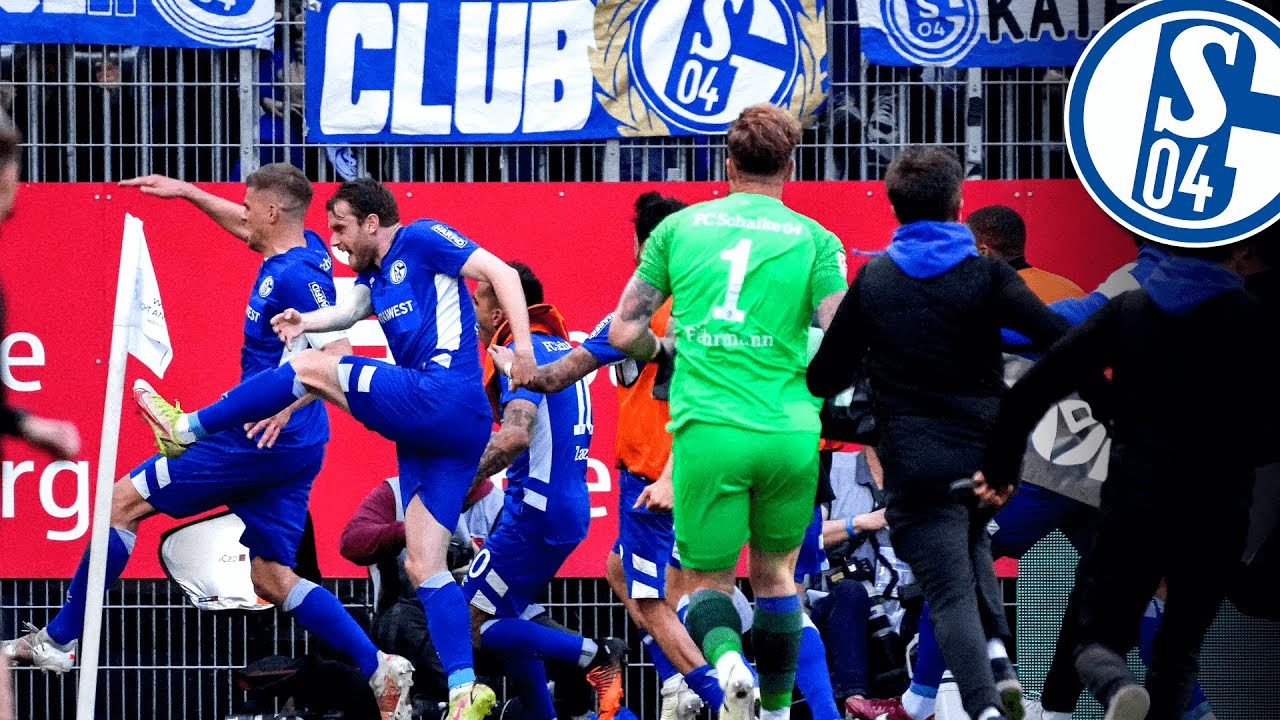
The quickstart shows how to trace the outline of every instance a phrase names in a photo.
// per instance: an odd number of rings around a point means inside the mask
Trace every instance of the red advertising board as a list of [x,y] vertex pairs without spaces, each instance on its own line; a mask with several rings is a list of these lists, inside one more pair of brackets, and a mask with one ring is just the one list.
[[[30,184],[21,187],[15,216],[1,230],[5,259],[0,270],[7,301],[4,380],[11,404],[78,424],[85,444],[80,459],[60,463],[17,442],[4,442],[0,497],[0,578],[67,577],[87,542],[104,400],[114,292],[125,213],[141,217],[160,288],[175,356],[163,380],[131,358],[127,378],[147,377],[162,393],[193,409],[212,401],[237,381],[243,310],[261,259],[185,202],[159,200],[110,184]],[[719,183],[627,184],[394,184],[404,219],[430,217],[448,222],[501,258],[527,262],[543,280],[547,299],[561,309],[579,341],[613,307],[632,270],[632,204],[639,193],[655,189],[692,203],[724,195],[727,187]],[[1109,220],[1075,181],[979,181],[966,185],[966,210],[1000,202],[1020,211],[1029,224],[1029,261],[1090,289],[1135,254],[1127,234]],[[396,470],[392,446],[341,412],[331,411],[332,439],[311,499],[322,571],[329,576],[359,576],[364,572],[339,557],[336,544],[345,522],[367,491]],[[849,247],[867,251],[883,250],[895,225],[881,183],[835,182],[790,184],[784,200],[837,233]],[[591,383],[595,418],[589,477],[593,517],[590,535],[561,570],[565,576],[602,577],[605,557],[616,533],[616,471],[613,464],[614,390],[609,373],[598,373]],[[127,402],[122,421],[117,477],[150,455],[151,433]],[[126,577],[158,577],[157,537],[176,522],[161,517],[145,522]],[[351,335],[359,353],[380,357],[386,349],[375,321],[366,319]],[[323,203],[334,187],[320,184],[307,224],[327,238]],[[240,202],[243,185],[214,183],[205,189]],[[351,282],[351,270],[335,261],[340,294]]]

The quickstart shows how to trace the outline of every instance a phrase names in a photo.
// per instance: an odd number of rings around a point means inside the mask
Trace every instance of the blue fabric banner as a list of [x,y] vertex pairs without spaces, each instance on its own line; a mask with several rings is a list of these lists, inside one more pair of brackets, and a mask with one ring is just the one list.
[[99,44],[168,47],[271,48],[275,19],[275,0],[0,0],[0,43]]
[[896,66],[1012,67],[1017,66],[1044,67],[1073,66],[1093,36],[1099,32],[1105,23],[1133,4],[1109,0],[857,0],[862,50],[872,64]]
[[325,142],[480,142],[547,141],[719,133],[748,105],[763,102],[777,103],[808,124],[824,102],[828,87],[824,0],[597,0],[501,0],[494,2],[375,0],[327,2],[307,15],[307,139]]

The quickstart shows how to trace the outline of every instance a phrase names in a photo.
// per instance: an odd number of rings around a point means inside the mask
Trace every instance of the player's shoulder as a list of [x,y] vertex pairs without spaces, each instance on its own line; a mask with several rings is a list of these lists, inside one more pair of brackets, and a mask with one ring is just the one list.
[[309,275],[320,274],[332,277],[332,258],[327,248],[314,233],[308,232],[316,239],[308,238],[306,245],[291,249],[280,256],[281,262],[287,272]]
[[406,238],[416,241],[425,241],[435,242],[442,239],[461,249],[472,243],[469,239],[446,222],[430,218],[423,218],[412,222],[405,226],[403,231]]

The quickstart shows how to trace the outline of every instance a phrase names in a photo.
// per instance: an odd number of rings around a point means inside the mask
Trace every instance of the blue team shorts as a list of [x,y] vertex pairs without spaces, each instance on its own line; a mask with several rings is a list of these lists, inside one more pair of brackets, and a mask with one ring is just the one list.
[[673,515],[669,512],[654,512],[644,508],[633,508],[636,500],[649,483],[622,467],[619,477],[618,536],[612,551],[620,556],[629,595],[632,599],[665,598],[666,567],[671,564],[674,545]]
[[805,584],[808,578],[819,575],[823,570],[823,566],[826,558],[821,539],[823,522],[820,507],[815,507],[813,519],[808,526],[798,554],[795,572],[795,582]]
[[496,618],[531,618],[542,611],[539,601],[560,567],[576,547],[577,543],[546,543],[539,533],[531,532],[509,516],[504,515],[481,549],[474,556],[462,585],[462,591],[470,604]]
[[228,431],[211,436],[191,446],[184,454],[173,460],[155,455],[129,473],[134,488],[158,511],[176,518],[182,518],[225,505],[244,521],[246,528],[240,540],[252,555],[293,568],[305,525],[310,487],[322,467],[324,444],[292,449],[257,448]]
[[433,363],[425,370],[406,369],[378,360],[356,356],[345,356],[338,362],[339,381],[353,416],[368,428],[396,443],[398,468],[405,510],[413,497],[418,497],[435,520],[451,531],[456,527],[462,506],[489,438],[493,422],[483,390],[476,384],[453,382],[448,370]]

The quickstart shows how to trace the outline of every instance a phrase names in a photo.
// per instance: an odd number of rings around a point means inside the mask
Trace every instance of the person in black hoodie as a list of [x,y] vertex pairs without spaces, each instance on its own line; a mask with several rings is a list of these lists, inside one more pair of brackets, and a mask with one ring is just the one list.
[[1045,349],[1066,332],[1068,321],[1048,310],[1007,263],[978,254],[971,231],[957,220],[961,204],[962,165],[952,151],[936,147],[913,147],[900,154],[884,178],[889,198],[900,224],[885,254],[869,261],[858,272],[807,372],[809,390],[818,397],[831,397],[849,387],[861,363],[870,379],[882,441],[878,448],[884,472],[888,523],[898,556],[912,567],[934,615],[939,647],[958,684],[967,714],[974,720],[1022,717],[1021,690],[1003,644],[1010,634],[994,571],[986,525],[994,511],[1012,492],[1012,480],[985,505],[979,505],[971,479],[984,458],[985,440],[1005,391],[1001,338],[1003,326],[1020,332]]
[[[1254,472],[1276,430],[1271,411],[1280,396],[1280,381],[1268,366],[1262,305],[1244,290],[1244,278],[1221,263],[1235,253],[1229,247],[1190,251],[1174,248],[1141,288],[1115,297],[1057,344],[1007,393],[992,433],[983,472],[974,478],[982,496],[1017,481],[1027,435],[1051,403],[1110,374],[1107,413],[1113,444],[1101,499],[1101,519],[1093,543],[1080,562],[1070,604],[1076,611],[1063,622],[1076,624],[1075,667],[1086,686],[1107,709],[1106,720],[1177,720],[1186,706],[1198,668],[1198,651],[1228,589],[1214,577],[1240,560],[1247,530]],[[1155,637],[1144,690],[1125,665],[1125,655],[1135,644],[1143,611],[1162,577],[1168,586],[1164,620]],[[1207,531],[1189,533],[1188,518]]]

